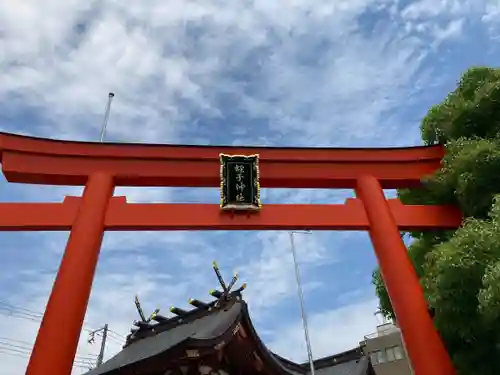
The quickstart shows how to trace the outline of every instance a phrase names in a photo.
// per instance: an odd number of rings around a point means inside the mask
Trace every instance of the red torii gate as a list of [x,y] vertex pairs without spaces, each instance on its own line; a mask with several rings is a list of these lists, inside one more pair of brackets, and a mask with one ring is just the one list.
[[[460,227],[462,216],[454,206],[405,206],[397,199],[386,199],[382,190],[418,186],[422,177],[431,174],[439,167],[445,150],[440,146],[381,149],[287,148],[191,146],[96,143],[60,141],[0,133],[0,157],[3,173],[9,182],[40,184],[85,186],[83,197],[66,197],[62,203],[0,203],[0,231],[42,231],[71,230],[70,236],[52,290],[27,369],[27,375],[70,375],[89,298],[104,231],[145,230],[295,230],[299,229],[322,230],[368,230],[416,375],[454,375],[455,370],[429,315],[425,298],[399,231],[421,229],[450,229]],[[355,188],[358,199],[349,199],[343,204],[287,204],[267,204],[257,215],[235,215],[221,212],[218,204],[129,204],[124,197],[113,197],[114,186],[220,187],[220,154],[260,154],[260,184],[265,188]]]

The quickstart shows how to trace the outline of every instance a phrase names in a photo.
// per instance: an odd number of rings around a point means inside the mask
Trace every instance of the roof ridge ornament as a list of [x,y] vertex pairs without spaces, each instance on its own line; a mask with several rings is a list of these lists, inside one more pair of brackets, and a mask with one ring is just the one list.
[[238,289],[232,290],[238,280],[238,274],[236,271],[228,285],[223,278],[217,263],[213,261],[212,266],[221,287],[223,291],[212,289],[209,294],[217,300],[213,302],[206,303],[191,297],[187,302],[195,308],[189,311],[172,305],[169,310],[176,317],[169,317],[159,314],[160,308],[155,309],[147,318],[142,308],[138,295],[136,295],[134,300],[140,319],[134,320],[133,325],[138,328],[131,328],[131,333],[129,338],[133,338],[138,331],[143,330],[148,330],[153,329],[153,332],[157,326],[155,323],[162,323],[170,321],[180,323],[184,322],[186,318],[197,311],[204,310],[210,312],[216,309],[226,309],[233,305],[234,301],[241,300],[241,292],[246,288],[247,284],[243,283]]
[[150,315],[147,319],[146,317],[141,306],[138,295],[135,295],[134,301],[136,306],[136,308],[141,319],[141,322],[147,325],[148,324],[153,320],[154,320],[159,316],[160,308],[156,308]]
[[233,291],[231,291],[234,286],[238,280],[238,272],[235,271],[233,277],[227,286],[221,274],[220,270],[216,261],[213,261],[212,266],[220,285],[222,289],[222,293],[216,290],[212,290],[208,293],[219,300],[216,303],[216,307],[223,305],[228,301],[232,299],[232,297],[240,294],[246,288],[247,284],[243,283],[241,287]]

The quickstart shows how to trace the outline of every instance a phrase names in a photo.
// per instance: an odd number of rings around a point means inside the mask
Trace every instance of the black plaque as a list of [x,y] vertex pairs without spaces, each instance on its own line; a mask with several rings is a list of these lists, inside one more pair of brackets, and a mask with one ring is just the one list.
[[222,210],[259,210],[261,207],[260,197],[259,166],[259,155],[252,155],[248,156],[238,155],[230,155],[220,154],[220,159],[221,197],[220,206]]

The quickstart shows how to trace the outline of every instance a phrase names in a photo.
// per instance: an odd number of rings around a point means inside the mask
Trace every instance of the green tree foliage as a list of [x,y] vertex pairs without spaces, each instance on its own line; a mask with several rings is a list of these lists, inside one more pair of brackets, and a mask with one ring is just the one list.
[[[434,322],[444,341],[461,375],[493,375],[499,373],[500,365],[500,69],[478,67],[469,69],[462,77],[455,91],[451,92],[442,103],[431,108],[421,125],[422,138],[426,144],[443,143],[447,151],[441,169],[425,180],[420,189],[402,189],[397,193],[404,204],[457,204],[465,216],[464,226],[455,231],[411,232],[412,241],[408,250],[430,306],[434,312]],[[394,318],[393,310],[379,270],[373,271],[373,280],[380,303],[381,311],[388,317]]]

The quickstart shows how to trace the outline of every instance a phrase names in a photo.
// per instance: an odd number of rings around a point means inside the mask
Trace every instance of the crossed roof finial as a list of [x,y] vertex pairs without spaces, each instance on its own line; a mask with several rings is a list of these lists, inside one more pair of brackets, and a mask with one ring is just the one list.
[[[238,294],[246,288],[246,283],[243,283],[241,287],[236,290],[231,291],[238,279],[238,274],[236,271],[229,284],[226,284],[222,276],[216,261],[213,261],[212,265],[222,289],[222,291],[216,290],[211,290],[209,294],[218,300],[215,303],[215,307],[225,305],[225,302],[229,301],[233,296]],[[155,309],[148,318],[146,317],[140,303],[137,294],[134,301],[141,321],[134,322],[134,325],[148,327],[152,320],[159,322],[167,320],[169,319],[159,314],[160,309]],[[208,304],[198,300],[190,298],[188,303],[196,308],[200,308],[209,309],[212,304]],[[188,311],[172,306],[169,311],[179,316],[187,315]]]
[[221,274],[218,266],[216,261],[213,261],[212,265],[222,289],[222,293],[215,290],[210,290],[210,294],[218,299],[216,305],[220,305],[224,301],[230,300],[231,295],[239,293],[246,288],[246,283],[243,283],[241,287],[233,292],[230,291],[238,280],[238,274],[236,271],[230,283],[227,286]]

